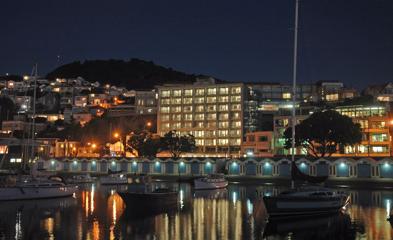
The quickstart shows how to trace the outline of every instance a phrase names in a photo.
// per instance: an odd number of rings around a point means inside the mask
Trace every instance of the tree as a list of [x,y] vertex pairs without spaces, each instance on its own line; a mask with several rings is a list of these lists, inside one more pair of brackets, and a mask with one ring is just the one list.
[[194,136],[190,134],[182,135],[178,134],[175,130],[172,130],[168,132],[161,138],[162,146],[162,150],[166,150],[170,152],[173,158],[175,159],[180,157],[182,153],[188,152],[192,152],[196,149],[195,142],[195,138]]
[[10,98],[3,96],[1,97],[0,98],[0,124],[5,120],[13,119],[13,115],[16,113],[17,109],[16,105],[14,103]]
[[[333,110],[327,110],[325,111],[316,112],[299,124],[295,126],[295,142],[297,147],[301,146],[307,149],[308,153],[318,158],[327,156],[328,157],[337,151],[337,149],[347,146],[352,146],[361,142],[362,137],[360,125],[352,122],[351,118],[340,114]],[[286,148],[290,149],[292,140],[292,128],[290,127],[283,133],[286,140]]]
[[128,149],[135,152],[138,157],[155,157],[158,152],[160,152],[161,148],[161,141],[160,137],[155,136],[149,132],[145,131],[143,131],[138,134],[133,134],[127,143],[129,147]]

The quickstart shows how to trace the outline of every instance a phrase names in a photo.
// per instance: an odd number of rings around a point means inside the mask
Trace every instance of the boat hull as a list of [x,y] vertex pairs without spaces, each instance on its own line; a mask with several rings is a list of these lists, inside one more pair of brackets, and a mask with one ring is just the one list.
[[70,185],[72,186],[62,186],[60,187],[56,186],[50,187],[52,186],[44,187],[6,187],[0,188],[0,201],[23,200],[36,199],[55,198],[68,197],[73,195],[77,190],[76,186]]
[[204,179],[195,179],[194,182],[194,189],[197,190],[202,190],[217,189],[226,188],[228,185],[228,181],[212,182],[207,182],[202,180]]
[[345,201],[340,197],[318,198],[299,197],[295,198],[277,197],[264,197],[264,202],[269,215],[269,217],[291,217],[306,216],[320,214],[327,214],[337,212],[345,205]]
[[139,193],[121,192],[117,192],[126,204],[126,210],[134,212],[135,214],[142,213],[148,213],[160,211],[164,211],[169,209],[173,209],[177,207],[178,199],[178,192],[156,193]]
[[128,179],[126,178],[119,178],[107,177],[104,177],[100,178],[100,184],[103,185],[117,185],[128,184]]

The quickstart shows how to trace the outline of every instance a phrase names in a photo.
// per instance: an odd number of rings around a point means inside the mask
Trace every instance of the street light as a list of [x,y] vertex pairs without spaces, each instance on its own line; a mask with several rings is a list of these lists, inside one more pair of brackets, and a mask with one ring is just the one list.
[[152,125],[152,124],[149,120],[146,124],[147,127],[151,127]]

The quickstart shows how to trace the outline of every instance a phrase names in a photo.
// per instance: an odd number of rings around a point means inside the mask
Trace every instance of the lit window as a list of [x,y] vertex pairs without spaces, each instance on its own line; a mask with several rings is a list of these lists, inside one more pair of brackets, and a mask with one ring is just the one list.
[[207,97],[207,103],[215,103],[216,101],[216,97]]
[[229,114],[227,113],[223,113],[219,114],[219,120],[228,120],[229,116],[228,118]]
[[181,90],[173,90],[173,96],[177,97],[181,96]]
[[232,95],[233,94],[237,94],[241,93],[241,87],[232,87],[231,90]]
[[184,104],[192,104],[193,100],[192,102],[192,98],[184,98],[183,101]]
[[283,93],[282,96],[283,99],[290,99],[291,97],[291,93]]
[[209,112],[216,111],[216,105],[211,105],[207,107],[207,111]]
[[229,91],[228,87],[223,87],[219,89],[219,94],[228,94],[229,92]]
[[191,121],[192,119],[192,114],[184,114],[184,120]]
[[338,101],[339,97],[340,96],[336,93],[337,94],[327,94],[326,97],[326,101]]
[[228,130],[219,130],[218,132],[218,136],[221,137],[227,137],[228,135]]
[[231,102],[240,102],[241,100],[241,96],[231,96]]
[[196,122],[195,125],[197,127],[204,127],[204,122]]
[[214,88],[208,88],[207,91],[208,95],[215,95],[216,94],[216,90],[218,89]]
[[228,102],[229,98],[228,96],[220,96],[219,98],[219,102]]
[[223,122],[219,122],[219,128],[228,128],[229,126],[229,122],[225,121],[221,121]]
[[192,96],[192,94],[193,90],[191,89],[188,89],[184,90],[184,95],[187,96]]
[[241,105],[239,104],[232,104],[231,107],[232,112],[233,111],[237,111],[241,110]]
[[162,90],[161,93],[161,97],[169,97],[170,95],[170,91],[168,90]]
[[172,125],[172,129],[177,129],[181,128],[181,123],[179,122],[174,123]]
[[196,94],[197,96],[201,96],[204,95],[205,91],[205,89],[196,89]]
[[184,112],[192,112],[192,106],[185,106],[183,109]]
[[229,142],[228,139],[218,139],[218,145],[228,145]]
[[204,97],[196,97],[194,100],[195,103],[204,103]]
[[195,120],[204,120],[204,114],[195,114]]
[[198,112],[203,112],[204,110],[204,106],[202,105],[197,105],[199,106],[195,106],[195,111]]
[[216,120],[217,118],[217,114],[213,113],[209,113],[208,115],[207,113],[207,119],[210,120]]
[[172,104],[181,104],[181,98],[172,98],[171,101]]
[[227,104],[223,105],[219,105],[219,111],[228,111],[229,108]]
[[162,107],[161,109],[161,113],[169,113],[169,107]]

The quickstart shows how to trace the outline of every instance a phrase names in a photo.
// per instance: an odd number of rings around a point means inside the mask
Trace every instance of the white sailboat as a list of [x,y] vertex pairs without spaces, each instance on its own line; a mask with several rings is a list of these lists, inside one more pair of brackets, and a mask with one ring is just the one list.
[[126,174],[124,174],[120,171],[111,171],[109,168],[108,170],[108,175],[106,176],[100,177],[100,181],[101,185],[117,185],[128,184],[128,179]]
[[295,11],[294,47],[293,64],[292,108],[292,119],[291,124],[292,130],[291,173],[292,177],[291,184],[291,190],[282,192],[277,196],[265,196],[263,199],[270,218],[279,217],[286,217],[301,216],[337,212],[349,202],[349,198],[344,192],[334,191],[330,189],[318,187],[309,187],[295,188],[294,181],[296,179],[304,180],[309,182],[316,183],[325,181],[328,177],[316,177],[307,175],[301,172],[297,167],[295,161],[295,137],[296,115],[296,91],[297,69],[298,28],[299,14],[299,0],[296,0]]

